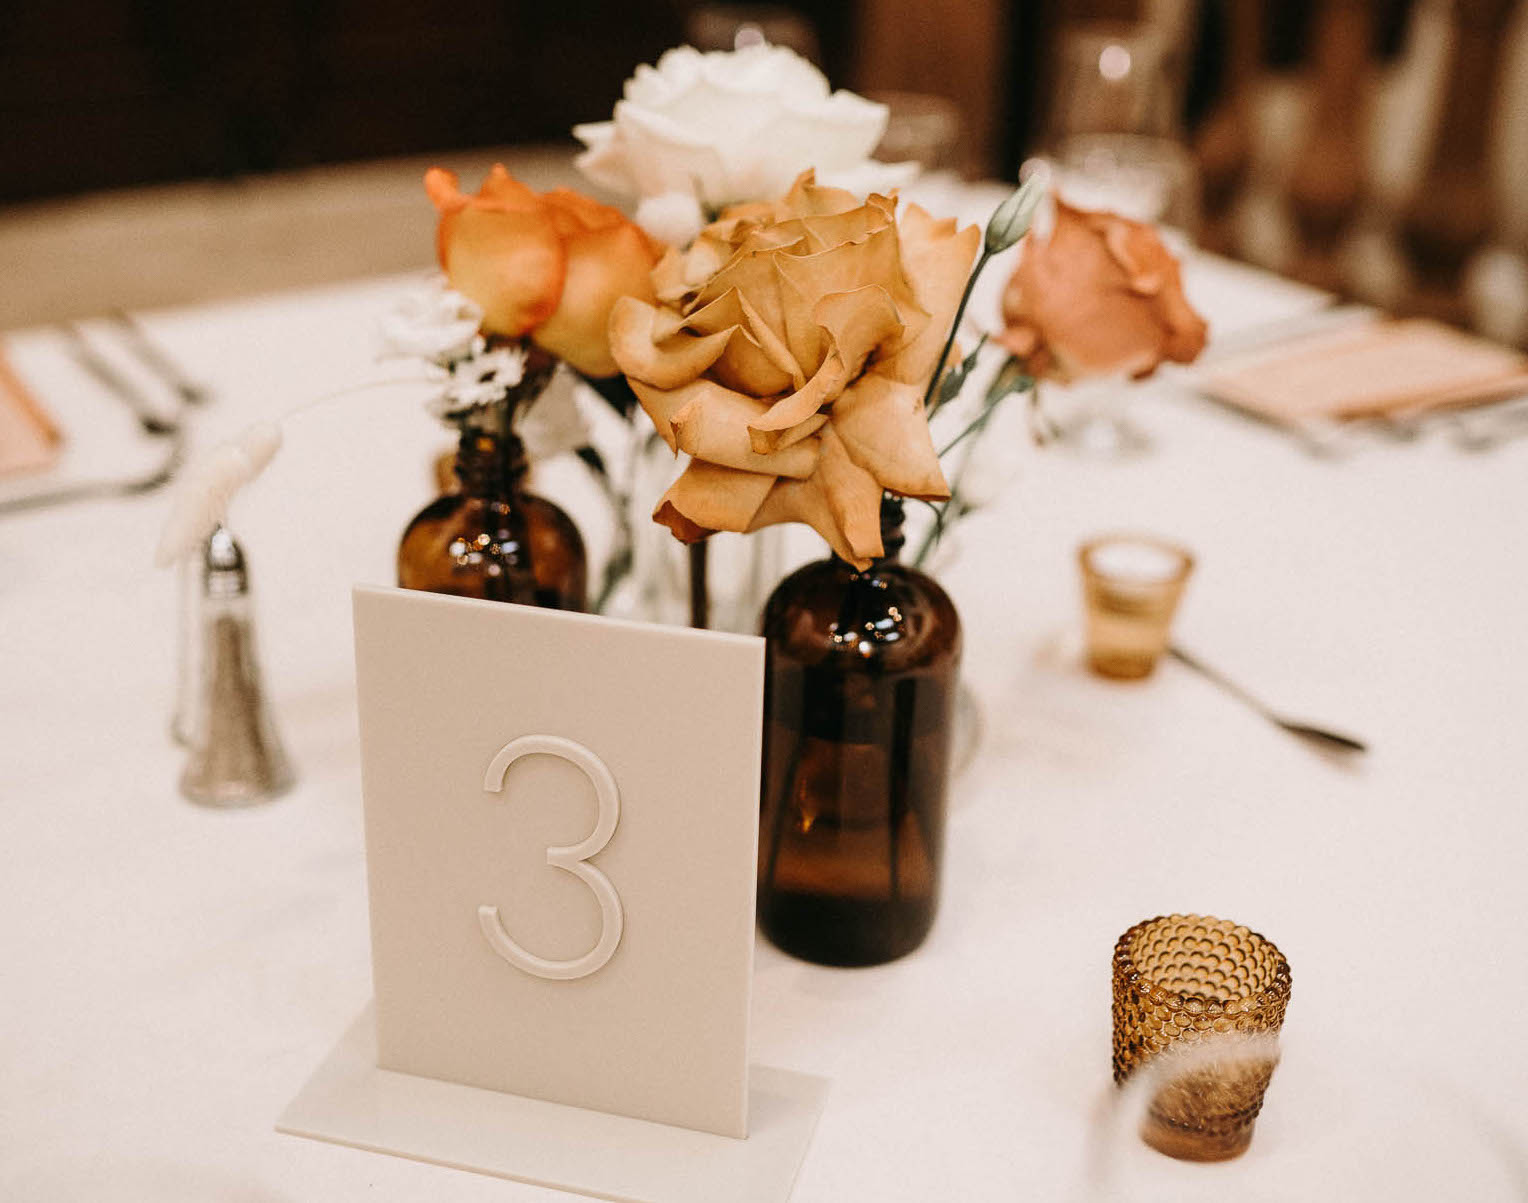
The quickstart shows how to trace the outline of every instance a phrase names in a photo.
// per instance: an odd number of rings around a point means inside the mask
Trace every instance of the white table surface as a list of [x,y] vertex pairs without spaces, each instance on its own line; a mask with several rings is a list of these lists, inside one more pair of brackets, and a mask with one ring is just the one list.
[[[1194,398],[1180,376],[1141,389],[1130,411],[1156,442],[1154,454],[1126,463],[1026,453],[1002,501],[969,522],[943,575],[966,623],[966,674],[985,716],[979,759],[953,786],[943,910],[930,941],[905,961],[859,972],[816,968],[758,946],[753,1040],[756,1060],[832,1075],[832,1095],[795,1190],[800,1203],[1034,1199],[1513,1199],[1528,1193],[1527,993],[1528,703],[1528,441],[1469,456],[1436,434],[1331,461]],[[427,451],[447,443],[405,389],[355,397],[290,421],[286,450],[234,511],[253,564],[268,685],[302,780],[278,803],[238,813],[198,810],[175,793],[183,753],[168,740],[176,582],[148,567],[165,496],[102,502],[0,520],[0,1199],[270,1202],[552,1200],[565,1195],[275,1134],[272,1121],[369,997],[368,935],[349,629],[349,584],[389,581],[397,533],[427,496]],[[1291,959],[1295,985],[1279,1068],[1251,1152],[1223,1167],[1168,1162],[1109,1126],[1109,958],[1115,937],[1137,919],[1180,909],[1222,914],[1268,934]],[[375,318],[401,285],[385,280],[144,317],[155,336],[218,394],[192,421],[197,445],[334,388],[395,373],[373,361]],[[1074,549],[1084,535],[1124,525],[1177,536],[1200,556],[1178,625],[1183,642],[1281,707],[1361,733],[1374,751],[1352,767],[1332,765],[1174,664],[1143,684],[1107,684],[1077,666]],[[77,437],[74,473],[154,458],[49,332],[16,332],[11,357]],[[1251,271],[1205,261],[1190,268],[1191,289],[1222,336],[1310,310],[1320,298]]]

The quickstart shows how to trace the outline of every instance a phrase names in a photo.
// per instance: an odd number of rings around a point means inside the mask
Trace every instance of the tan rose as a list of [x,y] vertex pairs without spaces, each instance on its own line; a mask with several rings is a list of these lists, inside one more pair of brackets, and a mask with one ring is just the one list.
[[1065,378],[1119,374],[1146,377],[1165,359],[1185,363],[1193,361],[1206,345],[1207,325],[1185,300],[1178,264],[1151,226],[1109,213],[1076,209],[1057,199],[1055,225],[1046,241],[1030,233],[1003,298],[1004,331],[997,339],[1035,374]]
[[618,211],[565,188],[540,195],[511,178],[502,165],[495,165],[475,197],[461,193],[454,173],[434,167],[425,176],[426,190],[440,214],[436,249],[451,286],[483,309],[485,331],[511,338],[529,338],[590,376],[610,376],[618,370],[607,345],[609,310],[621,295],[653,298],[650,272],[662,249]]
[[925,419],[923,400],[980,239],[980,230],[934,219],[914,205],[897,218],[895,200],[875,195],[862,204],[851,193],[817,186],[807,171],[782,201],[733,207],[703,231],[687,251],[670,250],[653,272],[657,303],[626,297],[611,312],[611,350],[660,434],[691,462],[658,504],[654,517],[687,543],[721,530],[747,532],[781,521],[811,524],[842,558],[863,567],[883,552],[878,517],[882,490],[930,500],[949,496]]

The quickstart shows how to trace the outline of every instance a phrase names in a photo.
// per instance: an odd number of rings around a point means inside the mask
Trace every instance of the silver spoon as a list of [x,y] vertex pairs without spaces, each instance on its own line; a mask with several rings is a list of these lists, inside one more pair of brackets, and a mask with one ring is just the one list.
[[1325,750],[1346,753],[1364,753],[1368,746],[1356,738],[1324,728],[1288,719],[1276,713],[1255,697],[1221,674],[1176,645],[1167,648],[1170,655],[1231,695],[1278,727]]

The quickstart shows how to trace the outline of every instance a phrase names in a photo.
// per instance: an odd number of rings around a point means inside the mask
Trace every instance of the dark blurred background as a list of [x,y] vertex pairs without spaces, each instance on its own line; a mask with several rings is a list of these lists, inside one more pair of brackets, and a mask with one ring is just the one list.
[[195,177],[218,177],[425,151],[567,138],[572,122],[603,117],[633,66],[655,56],[678,39],[682,13],[672,5],[611,0],[535,4],[504,0],[455,0],[447,5],[404,0],[25,0],[0,14],[0,196],[8,200]]
[[426,266],[431,218],[418,179],[432,161],[458,168],[469,186],[497,158],[533,186],[583,185],[571,165],[573,124],[606,119],[633,69],[679,43],[724,50],[746,35],[790,46],[818,62],[832,83],[890,102],[892,118],[881,157],[919,159],[929,171],[1008,180],[1036,153],[1070,172],[1095,204],[1175,227],[1198,244],[1345,295],[1478,328],[1508,343],[1528,338],[1528,0],[809,0],[763,5],[697,0],[222,0],[14,0],[0,9],[0,281],[0,328],[122,307],[152,307]]
[[[633,66],[686,39],[698,6],[685,0],[454,0],[450,4],[397,0],[21,0],[0,10],[0,201],[18,201],[99,189],[204,177],[218,178],[337,162],[481,146],[564,140],[573,123],[604,118]],[[1034,143],[1042,118],[1047,46],[1056,26],[1071,16],[1124,16],[1133,5],[1060,0],[921,0],[914,4],[805,0],[790,6],[816,35],[821,63],[834,83],[866,90],[893,88],[945,94],[960,104],[972,139],[967,165],[981,173],[1009,175]],[[1193,63],[1183,116],[1193,125],[1221,83],[1225,24],[1220,4],[1195,4]],[[1274,69],[1299,63],[1308,46],[1315,0],[1287,0],[1267,6],[1267,60]],[[1394,53],[1412,0],[1379,0],[1375,52]]]

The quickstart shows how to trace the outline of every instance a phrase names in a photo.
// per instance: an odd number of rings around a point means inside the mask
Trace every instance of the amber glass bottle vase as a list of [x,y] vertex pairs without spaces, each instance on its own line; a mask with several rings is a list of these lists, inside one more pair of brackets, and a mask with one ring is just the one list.
[[[415,516],[405,530],[398,551],[398,581],[401,587],[581,612],[585,607],[587,569],[585,549],[578,529],[563,509],[523,489],[527,468],[523,445],[512,429],[516,405],[531,403],[551,372],[547,368],[532,391],[522,388],[517,394],[451,416],[461,431],[455,466],[461,490],[438,497]],[[527,384],[534,379],[528,367]]]
[[961,644],[959,617],[947,594],[929,576],[896,561],[903,541],[901,501],[887,498],[880,513],[886,555],[861,572],[837,557],[807,565],[783,580],[766,604],[760,628],[767,645],[758,912],[764,934],[782,950],[809,961],[840,966],[876,964],[901,956],[920,946],[933,924],[939,896],[951,727]]

